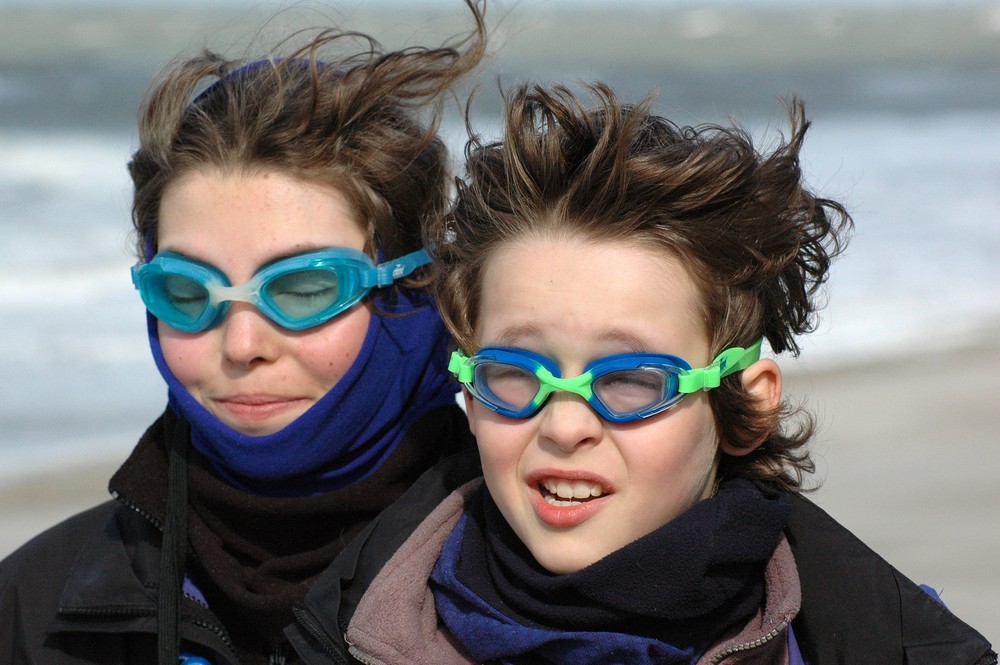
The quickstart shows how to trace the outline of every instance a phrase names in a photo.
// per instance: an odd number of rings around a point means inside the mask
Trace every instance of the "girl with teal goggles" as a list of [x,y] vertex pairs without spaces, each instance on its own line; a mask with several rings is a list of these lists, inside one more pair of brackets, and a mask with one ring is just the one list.
[[581,396],[606,420],[617,423],[634,422],[660,413],[679,403],[687,394],[718,387],[722,378],[750,366],[760,358],[762,339],[747,348],[733,347],[724,351],[707,367],[694,369],[683,359],[668,355],[637,353],[618,354],[597,359],[587,365],[583,373],[575,377],[561,379],[558,365],[550,358],[526,350],[501,347],[485,347],[470,358],[459,350],[452,354],[449,369],[480,403],[502,415],[520,419],[532,417],[543,407],[550,394],[557,391],[567,391]]
[[172,252],[157,253],[148,263],[139,263],[132,267],[132,280],[148,310],[158,319],[179,331],[191,333],[208,330],[222,323],[231,301],[248,302],[282,328],[299,331],[323,324],[356,304],[373,288],[387,286],[431,261],[430,255],[423,249],[377,266],[365,253],[352,248],[327,248],[281,259],[264,266],[249,281],[233,287],[227,276],[216,267]]

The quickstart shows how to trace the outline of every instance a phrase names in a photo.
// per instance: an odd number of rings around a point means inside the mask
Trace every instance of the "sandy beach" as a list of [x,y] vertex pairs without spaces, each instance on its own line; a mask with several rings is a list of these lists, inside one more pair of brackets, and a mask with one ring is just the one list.
[[[786,368],[785,394],[805,399],[819,418],[821,428],[813,444],[820,488],[811,497],[914,581],[931,585],[954,612],[996,643],[1000,635],[1000,484],[995,480],[1000,461],[1000,406],[996,398],[1000,368],[1000,335],[990,334],[982,340],[945,353],[918,349],[904,358],[834,369],[810,367],[805,361]],[[100,459],[67,473],[27,477],[0,484],[0,557],[42,529],[83,508],[105,500],[107,479],[121,461]]]

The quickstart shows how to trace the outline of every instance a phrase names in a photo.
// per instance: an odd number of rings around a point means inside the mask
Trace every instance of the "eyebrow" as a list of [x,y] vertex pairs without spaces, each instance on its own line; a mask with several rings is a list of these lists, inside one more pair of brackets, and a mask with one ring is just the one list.
[[[255,268],[255,272],[260,270],[269,265],[288,258],[329,248],[346,247],[343,245],[334,245],[319,243],[304,243],[292,248],[287,249],[267,258]],[[167,251],[179,254],[189,259],[195,260],[212,266],[221,270],[211,261],[203,257],[200,252],[194,251],[188,251],[181,242],[181,247],[167,247],[159,246],[156,252]]]
[[644,339],[634,334],[618,328],[608,328],[599,335],[599,340],[614,342],[622,345],[628,349],[628,352],[637,353],[650,353],[654,351],[650,344]]
[[490,346],[516,347],[518,343],[526,338],[535,337],[540,337],[542,333],[540,328],[533,324],[518,324],[500,330],[495,339],[491,342]]

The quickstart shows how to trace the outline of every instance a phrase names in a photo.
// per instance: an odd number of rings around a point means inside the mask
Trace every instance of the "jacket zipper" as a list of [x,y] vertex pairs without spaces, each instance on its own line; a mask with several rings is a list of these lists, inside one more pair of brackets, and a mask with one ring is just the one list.
[[718,654],[710,661],[710,665],[717,665],[725,658],[733,654],[757,648],[769,642],[782,633],[788,627],[788,621],[784,620],[779,624],[769,633],[752,641],[730,647],[722,651]]
[[112,490],[110,495],[121,504],[137,513],[151,523],[155,527],[162,532],[164,528],[162,522],[146,511],[142,509],[135,504],[123,497],[119,492]]
[[299,607],[293,607],[292,611],[297,621],[305,630],[310,635],[318,642],[324,652],[340,665],[348,665],[347,660],[343,656],[341,652],[312,617],[312,615],[305,608]]
[[384,662],[362,651],[347,639],[347,636],[345,632],[344,638],[345,642],[348,646],[348,651],[355,660],[365,665],[387,665]]
[[[127,499],[118,492],[113,489],[110,493],[113,498],[127,508],[135,512],[148,521],[157,529],[163,533],[164,528],[163,523],[151,514]],[[198,627],[208,630],[218,636],[230,650],[234,650],[234,645],[230,637],[224,627],[216,623],[210,623],[198,620],[193,620],[189,618],[187,622]],[[150,611],[139,614],[143,616],[156,616],[156,611]],[[182,595],[196,603],[200,602],[188,594]],[[284,662],[282,659],[279,664]]]
[[218,636],[231,651],[235,651],[235,647],[225,628],[218,624],[195,620],[189,618],[184,620],[195,626],[208,630]]
[[71,616],[84,616],[95,617],[99,616],[108,617],[151,617],[156,615],[156,611],[151,609],[131,608],[127,609],[121,608],[69,608],[59,607],[57,611],[60,614]]
[[[71,616],[108,617],[155,617],[157,613],[154,609],[131,608],[127,609],[119,608],[67,608],[59,607],[58,613]],[[225,628],[215,624],[189,618],[185,620],[190,624],[209,631],[219,637],[228,648],[232,650],[234,646]],[[284,661],[276,661],[281,665]]]
[[286,665],[286,658],[284,654],[284,649],[283,644],[274,644],[272,653],[268,661],[269,665]]

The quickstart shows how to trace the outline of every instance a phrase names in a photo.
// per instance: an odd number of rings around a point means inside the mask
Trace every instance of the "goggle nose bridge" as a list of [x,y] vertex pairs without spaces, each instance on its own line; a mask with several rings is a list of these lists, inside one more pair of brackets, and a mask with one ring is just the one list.
[[539,379],[540,388],[534,400],[539,403],[547,399],[549,395],[557,391],[568,392],[578,395],[590,402],[593,396],[592,382],[593,376],[591,370],[572,378],[562,378],[554,376],[546,367],[538,367],[534,375]]
[[258,276],[253,279],[237,286],[228,286],[218,282],[207,283],[205,286],[209,294],[210,302],[212,306],[217,306],[225,302],[233,301],[244,302],[256,305],[260,302],[260,291],[261,281]]

